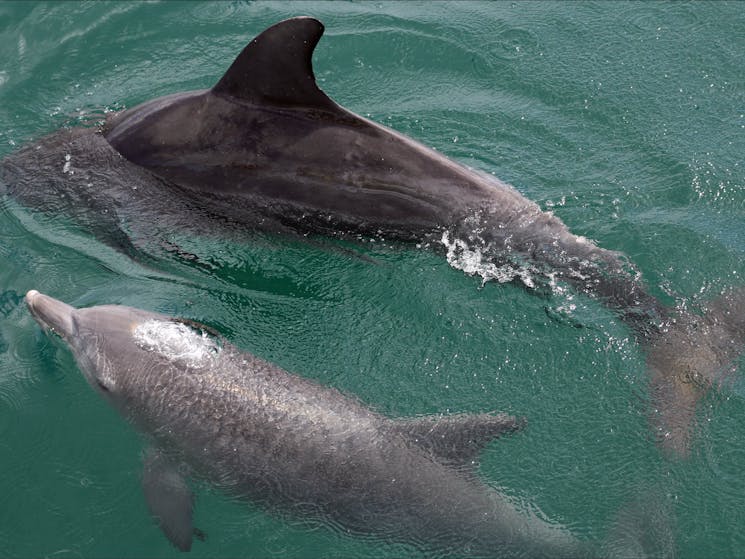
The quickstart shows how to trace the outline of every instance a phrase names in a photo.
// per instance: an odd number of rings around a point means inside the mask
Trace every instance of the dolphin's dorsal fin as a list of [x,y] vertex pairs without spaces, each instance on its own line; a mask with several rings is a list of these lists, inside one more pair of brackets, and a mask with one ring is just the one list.
[[446,462],[458,465],[465,465],[475,462],[480,452],[491,440],[504,434],[513,432],[525,426],[526,422],[524,418],[518,418],[505,414],[460,414],[448,416],[428,416],[410,419],[392,420],[393,429],[418,446],[430,452],[438,458]]
[[297,17],[282,21],[270,27],[256,37],[244,48],[224,75],[211,91],[216,94],[228,96],[252,103],[285,106],[315,107],[327,110],[339,110],[338,106],[316,86],[312,63],[312,55],[315,47],[323,33],[324,27],[320,21],[310,17]]

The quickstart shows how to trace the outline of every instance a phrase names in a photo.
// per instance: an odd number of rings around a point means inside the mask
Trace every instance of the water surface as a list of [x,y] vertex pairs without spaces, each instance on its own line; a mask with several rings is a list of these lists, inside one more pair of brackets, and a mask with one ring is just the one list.
[[[147,514],[139,486],[141,440],[85,383],[68,352],[36,326],[20,298],[31,287],[79,306],[118,303],[184,316],[213,325],[239,346],[295,372],[345,390],[389,416],[499,410],[527,416],[528,430],[490,444],[479,470],[484,481],[589,539],[603,539],[624,510],[641,519],[657,510],[667,520],[680,558],[732,557],[745,555],[743,499],[745,492],[745,385],[738,378],[702,402],[690,459],[673,461],[661,455],[648,430],[644,355],[612,312],[568,289],[541,297],[516,284],[486,283],[466,275],[429,250],[368,239],[352,252],[295,239],[255,235],[242,240],[176,237],[184,250],[212,257],[212,271],[164,262],[162,271],[138,265],[59,217],[38,217],[5,200],[0,206],[0,489],[0,557],[153,557],[177,555]],[[212,86],[251,37],[282,18],[304,14],[320,18],[327,30],[313,57],[318,83],[341,105],[411,136],[472,167],[500,177],[603,247],[623,251],[639,266],[652,292],[669,304],[695,304],[729,286],[745,285],[745,77],[743,65],[745,14],[740,3],[469,3],[178,2],[16,3],[0,3],[0,157],[58,127],[94,122],[101,114],[169,93]],[[328,529],[279,519],[199,485],[194,523],[208,535],[193,551],[203,557],[396,557],[416,553],[403,546],[351,538]]]

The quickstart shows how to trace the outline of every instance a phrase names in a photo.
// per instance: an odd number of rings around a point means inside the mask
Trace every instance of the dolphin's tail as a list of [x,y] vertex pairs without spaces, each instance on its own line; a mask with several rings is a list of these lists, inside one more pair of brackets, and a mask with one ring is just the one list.
[[721,383],[745,345],[745,288],[729,290],[707,304],[698,313],[682,310],[676,313],[648,292],[640,273],[621,253],[600,248],[589,240],[574,235],[554,216],[529,205],[510,216],[496,206],[465,217],[450,230],[443,232],[440,241],[447,251],[446,258],[451,265],[471,275],[478,274],[484,281],[495,280],[502,282],[520,280],[530,288],[541,287],[545,281],[563,281],[614,310],[646,350],[653,407],[651,421],[663,448],[680,457],[686,456],[697,402],[713,384]]
[[652,339],[647,347],[647,363],[651,384],[650,395],[653,407],[650,420],[661,446],[671,454],[680,457],[688,455],[697,402],[711,387],[720,385],[736,368],[735,361],[745,347],[745,287],[728,291],[704,306],[701,314],[684,311],[668,321],[657,336]]

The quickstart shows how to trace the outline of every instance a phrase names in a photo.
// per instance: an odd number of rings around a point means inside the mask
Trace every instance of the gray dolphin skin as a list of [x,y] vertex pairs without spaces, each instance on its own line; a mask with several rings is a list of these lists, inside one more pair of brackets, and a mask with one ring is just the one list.
[[696,402],[711,384],[716,384],[745,344],[745,330],[727,309],[743,307],[744,292],[732,289],[698,313],[667,308],[648,292],[639,272],[624,256],[571,233],[559,218],[539,208],[510,185],[467,168],[409,138],[340,107],[316,86],[311,57],[324,29],[316,18],[298,17],[275,24],[251,41],[213,88],[161,97],[109,116],[100,128],[75,128],[58,131],[0,161],[0,187],[26,206],[68,215],[108,243],[137,258],[146,247],[167,245],[165,239],[172,230],[185,229],[205,233],[253,229],[336,235],[382,235],[389,239],[420,242],[454,253],[465,250],[478,255],[487,266],[524,271],[533,283],[563,281],[614,310],[647,351],[652,387],[652,423],[662,446],[678,457],[687,455]]
[[208,480],[229,494],[254,501],[279,514],[322,521],[345,532],[403,541],[431,553],[460,553],[472,557],[565,557],[594,556],[565,529],[518,507],[507,498],[478,480],[473,466],[479,451],[494,438],[521,428],[525,420],[502,414],[460,415],[393,420],[385,418],[339,392],[294,375],[237,348],[195,324],[135,308],[110,305],[78,309],[33,290],[26,293],[27,306],[40,325],[57,333],[69,346],[87,382],[145,435],[151,446],[145,457],[143,487],[149,508],[172,543],[182,551],[192,548],[192,496],[184,473]]

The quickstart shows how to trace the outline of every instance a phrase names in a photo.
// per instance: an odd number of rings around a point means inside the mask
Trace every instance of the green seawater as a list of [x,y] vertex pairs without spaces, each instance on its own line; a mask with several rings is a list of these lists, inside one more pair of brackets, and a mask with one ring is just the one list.
[[[336,387],[390,416],[500,410],[528,417],[528,428],[487,446],[478,470],[485,482],[586,539],[602,540],[616,528],[642,538],[670,538],[680,558],[745,557],[745,368],[741,364],[729,382],[706,396],[699,407],[690,458],[678,461],[661,455],[647,424],[649,402],[643,352],[616,317],[596,302],[566,289],[540,296],[515,283],[487,282],[463,273],[427,247],[403,247],[373,239],[343,248],[273,236],[249,236],[243,241],[179,237],[184,250],[212,256],[213,273],[188,268],[188,283],[137,264],[60,219],[32,215],[7,200],[0,202],[0,557],[161,557],[178,555],[148,515],[139,485],[142,445],[139,435],[88,387],[66,348],[35,325],[21,296],[32,287],[78,306],[118,303],[189,317],[213,325],[239,346],[296,373]],[[0,2],[0,157],[60,127],[80,125],[106,110],[128,107],[163,94],[212,86],[253,35],[292,15],[314,15],[327,26],[313,58],[318,84],[343,106],[409,135],[474,168],[498,176],[564,220],[573,231],[626,254],[639,267],[651,291],[668,304],[695,304],[745,280],[745,6],[739,2],[662,3],[472,2],[247,3],[239,2]],[[277,517],[199,483],[196,488],[195,524],[208,536],[191,553],[199,557],[397,557],[418,555],[408,546],[347,536],[327,527]]]

